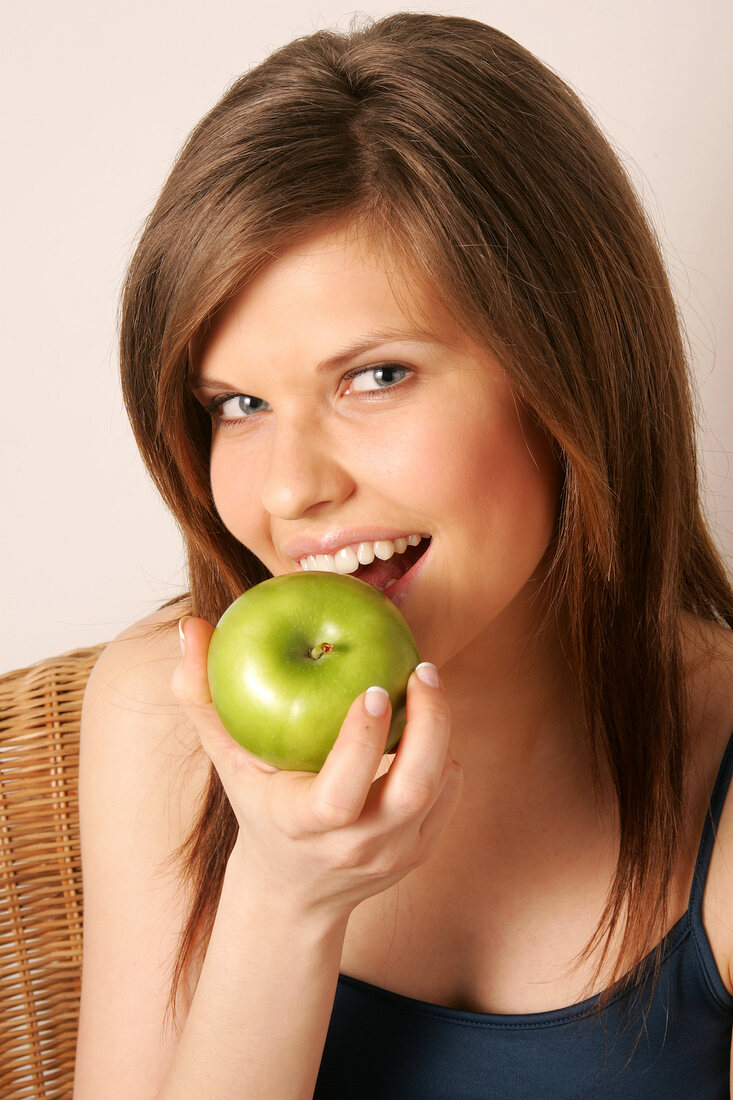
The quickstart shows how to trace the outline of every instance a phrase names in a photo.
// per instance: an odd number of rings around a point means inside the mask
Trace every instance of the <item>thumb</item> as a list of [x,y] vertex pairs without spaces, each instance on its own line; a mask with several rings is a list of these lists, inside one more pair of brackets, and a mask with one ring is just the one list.
[[174,693],[181,703],[190,706],[206,706],[212,703],[207,674],[207,656],[213,628],[209,623],[202,619],[185,616],[179,622],[178,626],[182,657],[173,674],[172,687]]
[[203,619],[185,616],[179,623],[182,657],[173,674],[171,686],[174,695],[186,709],[198,733],[204,749],[216,768],[226,788],[230,774],[253,768],[258,771],[272,772],[278,770],[260,761],[230,737],[222,725],[212,701],[207,672],[208,650],[214,628]]

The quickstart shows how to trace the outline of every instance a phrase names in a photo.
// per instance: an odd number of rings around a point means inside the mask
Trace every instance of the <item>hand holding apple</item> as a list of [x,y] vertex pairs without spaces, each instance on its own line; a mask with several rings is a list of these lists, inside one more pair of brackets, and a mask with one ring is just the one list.
[[384,772],[380,767],[388,735],[389,712],[382,717],[369,716],[362,693],[353,700],[322,770],[316,773],[280,769],[262,761],[238,744],[224,729],[212,702],[207,673],[207,656],[214,628],[205,620],[193,617],[180,622],[183,655],[172,677],[172,691],[199,736],[202,749],[215,768],[240,828],[227,865],[234,879],[244,883],[246,895],[254,906],[287,908],[301,922],[307,914],[318,922],[346,921],[357,904],[389,887],[431,856],[460,800],[462,771],[450,754],[451,721],[449,703],[432,667],[420,665],[407,683],[406,721],[397,755]]
[[283,770],[319,771],[336,739],[351,702],[365,689],[376,684],[388,690],[393,711],[386,748],[391,751],[400,739],[405,723],[405,697],[407,680],[421,658],[409,628],[399,610],[378,589],[351,576],[321,571],[284,574],[263,582],[243,594],[224,612],[211,637],[208,658],[208,676],[212,700],[224,728],[234,739],[259,758]]

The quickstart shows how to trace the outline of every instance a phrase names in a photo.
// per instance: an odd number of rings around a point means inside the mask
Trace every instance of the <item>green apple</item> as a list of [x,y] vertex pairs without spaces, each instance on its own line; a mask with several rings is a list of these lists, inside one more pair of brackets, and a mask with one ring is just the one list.
[[327,572],[311,571],[276,576],[253,587],[232,603],[215,627],[208,654],[208,675],[212,699],[223,726],[231,736],[253,754],[283,770],[319,771],[332,747],[352,701],[367,688],[375,684],[388,690],[393,709],[386,751],[397,745],[405,724],[406,682],[421,658],[408,625],[394,604],[380,590],[354,577]]

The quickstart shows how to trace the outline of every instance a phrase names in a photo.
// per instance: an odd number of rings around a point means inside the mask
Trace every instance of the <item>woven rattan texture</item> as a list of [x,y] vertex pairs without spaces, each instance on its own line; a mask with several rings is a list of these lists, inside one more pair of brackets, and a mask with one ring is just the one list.
[[88,676],[103,646],[68,653],[0,677],[0,1099],[7,1100],[72,1097],[81,967],[82,897],[78,813],[78,756],[81,701]]

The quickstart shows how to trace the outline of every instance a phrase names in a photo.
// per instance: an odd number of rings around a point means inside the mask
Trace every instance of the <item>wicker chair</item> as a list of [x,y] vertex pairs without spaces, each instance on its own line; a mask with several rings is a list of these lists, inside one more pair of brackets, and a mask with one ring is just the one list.
[[103,646],[77,650],[0,677],[0,1097],[4,1100],[67,1098],[72,1095],[81,970],[82,898],[77,790],[79,731],[82,696],[87,678]]

